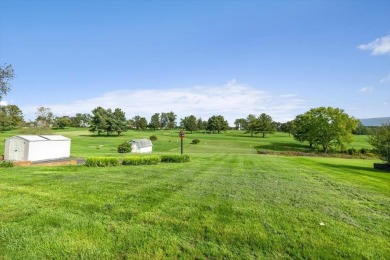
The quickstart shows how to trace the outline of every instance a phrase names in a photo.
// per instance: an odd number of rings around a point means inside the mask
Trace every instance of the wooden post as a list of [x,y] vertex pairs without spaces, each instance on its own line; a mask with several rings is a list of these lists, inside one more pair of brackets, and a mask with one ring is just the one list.
[[181,140],[181,156],[183,153],[183,141],[185,134],[183,130],[181,130],[179,134],[179,136]]

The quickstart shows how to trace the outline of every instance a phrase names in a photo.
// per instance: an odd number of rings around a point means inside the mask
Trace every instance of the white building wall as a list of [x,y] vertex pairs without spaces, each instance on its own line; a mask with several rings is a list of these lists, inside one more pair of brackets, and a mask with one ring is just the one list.
[[140,148],[139,147],[137,144],[133,143],[132,146],[132,151],[130,152],[135,153],[151,153],[152,151],[152,146]]
[[18,137],[20,136],[17,136],[6,139],[5,144],[4,159],[14,161],[36,161],[51,160],[65,158],[69,158],[70,154],[71,140],[64,137],[61,139],[57,136],[52,136],[53,139],[56,138],[61,140],[45,140],[43,137],[35,136],[23,136],[24,138]]
[[41,141],[39,142],[30,142],[29,145],[29,150],[28,161],[35,161],[50,160],[64,158],[69,158],[70,156],[70,141]]
[[27,156],[26,155],[28,150],[26,146],[27,146],[26,141],[20,138],[10,138],[12,139],[7,139],[5,143],[5,147],[4,160],[21,161],[27,160]]

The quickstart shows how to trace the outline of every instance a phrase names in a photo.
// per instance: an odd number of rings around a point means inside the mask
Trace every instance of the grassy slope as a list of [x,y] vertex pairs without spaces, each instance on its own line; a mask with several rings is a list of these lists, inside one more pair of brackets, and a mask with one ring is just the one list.
[[[385,259],[390,253],[390,175],[372,170],[372,160],[323,158],[287,157],[255,154],[253,147],[260,142],[264,145],[274,139],[280,143],[288,143],[285,136],[262,139],[222,135],[187,135],[186,151],[191,153],[192,162],[187,164],[164,164],[142,167],[88,168],[80,166],[62,167],[42,167],[2,169],[0,175],[0,256],[6,259],[29,258],[148,258],[180,257],[189,258],[318,258]],[[111,137],[79,137],[82,132],[68,131],[65,135],[73,137],[72,154],[79,155],[116,155],[115,148],[119,140]],[[176,133],[162,131],[158,133],[159,140],[154,144],[158,153],[179,152]],[[132,132],[121,138],[149,136],[154,133]],[[199,145],[188,145],[193,136],[203,140]],[[92,145],[103,145],[99,150]]]

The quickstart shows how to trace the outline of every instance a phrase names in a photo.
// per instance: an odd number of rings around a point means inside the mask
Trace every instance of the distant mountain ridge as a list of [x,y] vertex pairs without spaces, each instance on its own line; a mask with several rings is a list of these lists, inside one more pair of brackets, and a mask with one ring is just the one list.
[[381,126],[381,125],[386,123],[390,123],[390,117],[382,117],[378,118],[372,118],[360,119],[361,123],[365,126]]

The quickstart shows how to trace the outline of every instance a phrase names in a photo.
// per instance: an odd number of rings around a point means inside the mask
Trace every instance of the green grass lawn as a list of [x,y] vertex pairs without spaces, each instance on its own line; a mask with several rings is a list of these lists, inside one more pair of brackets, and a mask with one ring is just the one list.
[[[0,169],[0,259],[78,259],[153,259],[170,258],[213,259],[218,258],[267,259],[305,258],[316,259],[388,259],[390,252],[390,174],[374,170],[372,164],[378,160],[369,160],[311,157],[291,157],[256,154],[255,146],[300,147],[288,135],[278,134],[268,138],[251,138],[236,132],[217,135],[199,134],[187,134],[185,141],[185,151],[191,155],[191,162],[183,164],[163,164],[148,166],[121,166],[109,168],[90,168],[83,166],[41,167],[17,167]],[[171,131],[143,132],[130,131],[121,137],[92,137],[83,129],[68,129],[58,132],[72,138],[72,155],[76,157],[95,156],[117,156],[116,146],[127,139],[157,135],[158,139],[154,144],[155,154],[180,153],[178,133]],[[202,140],[197,146],[189,143],[194,137]],[[356,147],[368,146],[361,138]],[[16,133],[9,132],[0,135],[5,137]]]

